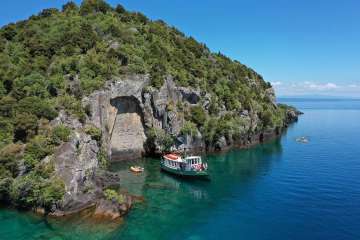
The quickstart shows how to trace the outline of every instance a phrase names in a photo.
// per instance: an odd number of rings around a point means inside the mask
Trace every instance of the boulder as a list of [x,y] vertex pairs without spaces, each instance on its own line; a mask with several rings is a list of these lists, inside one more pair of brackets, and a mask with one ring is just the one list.
[[104,199],[99,200],[99,201],[96,206],[93,216],[98,219],[104,219],[115,220],[127,214],[130,209],[132,204],[131,197],[128,197],[124,203],[119,203],[115,201],[112,201]]

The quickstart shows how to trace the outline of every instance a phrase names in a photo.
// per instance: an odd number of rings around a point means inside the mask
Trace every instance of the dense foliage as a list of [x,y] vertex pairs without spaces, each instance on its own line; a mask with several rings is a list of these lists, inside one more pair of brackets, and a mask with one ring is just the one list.
[[[173,76],[177,84],[185,87],[190,86],[212,95],[209,111],[205,111],[200,107],[192,107],[187,116],[187,122],[182,130],[184,134],[195,135],[198,127],[210,142],[215,140],[221,134],[241,134],[243,121],[238,115],[244,110],[259,114],[263,124],[258,127],[264,129],[282,125],[283,109],[274,106],[266,92],[271,86],[263,80],[262,76],[239,62],[233,61],[220,53],[211,53],[205,44],[200,43],[160,20],[152,21],[139,12],[128,12],[120,5],[113,7],[101,0],[84,0],[80,7],[72,2],[65,4],[62,9],[46,9],[24,21],[10,24],[1,28],[0,35],[0,198],[15,201],[27,206],[38,204],[48,206],[60,199],[60,189],[62,185],[58,180],[52,182],[50,176],[41,174],[42,159],[52,154],[55,147],[69,138],[70,130],[63,126],[52,128],[48,123],[62,110],[77,117],[80,121],[84,122],[89,111],[81,105],[82,97],[103,86],[104,82],[115,76],[130,74],[150,74],[152,87],[160,88],[166,76]],[[167,149],[174,140],[162,131],[151,129],[149,133],[149,139],[159,138]],[[101,131],[90,126],[85,130],[96,140],[101,139]],[[225,110],[234,113],[218,119],[218,112]]]

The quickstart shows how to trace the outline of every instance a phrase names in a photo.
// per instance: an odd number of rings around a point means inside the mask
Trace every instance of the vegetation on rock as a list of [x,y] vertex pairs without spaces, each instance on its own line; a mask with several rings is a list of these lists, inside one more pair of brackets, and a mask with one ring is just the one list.
[[105,198],[110,201],[114,201],[118,203],[119,204],[121,204],[125,202],[125,196],[112,189],[106,189],[104,192]]

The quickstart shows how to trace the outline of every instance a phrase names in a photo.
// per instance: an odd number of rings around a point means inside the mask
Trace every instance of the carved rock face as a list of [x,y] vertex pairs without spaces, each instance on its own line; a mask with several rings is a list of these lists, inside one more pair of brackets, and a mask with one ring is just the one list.
[[144,145],[146,138],[143,121],[142,111],[140,107],[137,99],[133,97],[119,97],[121,98],[112,99],[111,104],[116,110],[116,117],[112,129],[110,129],[111,141],[110,139],[111,151],[111,158],[114,162],[118,157],[122,160],[129,160],[139,158],[144,154]]
[[92,124],[101,129],[103,134],[102,145],[106,150],[112,161],[129,160],[141,157],[145,152],[146,130],[150,128],[164,129],[169,134],[176,136],[179,134],[184,122],[184,115],[177,108],[177,104],[185,102],[190,105],[200,102],[200,93],[194,90],[183,88],[178,88],[171,77],[168,77],[160,89],[148,88],[150,79],[147,75],[142,76],[138,75],[122,79],[115,79],[107,84],[103,90],[94,92],[88,98],[84,99],[84,105],[90,105],[91,115],[88,120]]

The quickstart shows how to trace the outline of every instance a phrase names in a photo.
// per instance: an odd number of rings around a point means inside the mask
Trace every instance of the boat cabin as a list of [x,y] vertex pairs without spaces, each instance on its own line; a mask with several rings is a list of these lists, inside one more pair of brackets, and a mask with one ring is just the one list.
[[181,156],[174,154],[168,154],[163,156],[163,164],[167,167],[175,170],[188,171],[200,171],[205,170],[206,164],[203,164],[202,161],[201,157],[197,156],[193,156],[182,158]]

